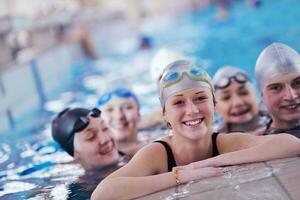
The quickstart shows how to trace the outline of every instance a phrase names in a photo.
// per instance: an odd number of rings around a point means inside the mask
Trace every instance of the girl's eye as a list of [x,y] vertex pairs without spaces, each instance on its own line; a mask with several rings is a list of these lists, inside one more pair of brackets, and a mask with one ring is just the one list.
[[128,105],[125,107],[128,111],[129,110],[133,109],[133,106],[132,105]]
[[222,96],[221,99],[223,101],[229,101],[231,99],[231,95],[224,95],[226,96]]
[[241,96],[245,96],[249,94],[248,90],[245,89],[240,91],[237,93]]
[[92,141],[95,137],[95,133],[91,133],[93,134],[88,135],[86,139],[88,141]]
[[107,112],[113,112],[113,108],[112,107],[110,107],[104,110]]
[[198,96],[196,99],[201,101],[207,99],[207,97],[205,96]]
[[104,132],[108,131],[108,127],[103,127],[102,130],[102,132]]
[[179,105],[184,103],[184,101],[182,100],[176,100],[178,101],[174,101],[173,105]]
[[200,103],[206,100],[207,98],[207,96],[197,96],[195,100],[196,102]]

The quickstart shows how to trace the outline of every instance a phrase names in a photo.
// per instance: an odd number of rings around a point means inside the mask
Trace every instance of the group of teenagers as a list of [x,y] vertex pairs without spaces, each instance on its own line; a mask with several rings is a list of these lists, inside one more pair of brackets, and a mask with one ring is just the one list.
[[[138,142],[138,130],[141,126],[139,110],[140,105],[138,99],[130,90],[118,89],[103,94],[98,102],[98,107],[93,109],[79,108],[66,108],[55,117],[52,122],[52,138],[87,171],[118,166],[115,170],[99,183],[92,194],[91,199],[129,199],[138,197],[192,181],[222,175],[225,166],[265,161],[269,160],[296,156],[300,155],[300,56],[296,50],[282,43],[272,43],[261,52],[256,62],[255,69],[256,85],[265,107],[264,113],[260,111],[255,91],[255,85],[245,71],[237,67],[227,66],[220,68],[211,79],[208,73],[202,67],[183,57],[176,55],[168,62],[158,77],[159,98],[161,107],[157,116],[169,130],[169,134],[150,143],[146,144]],[[221,116],[222,122],[216,127],[214,118],[216,112]],[[120,165],[120,161],[125,157],[130,157],[126,162]]]

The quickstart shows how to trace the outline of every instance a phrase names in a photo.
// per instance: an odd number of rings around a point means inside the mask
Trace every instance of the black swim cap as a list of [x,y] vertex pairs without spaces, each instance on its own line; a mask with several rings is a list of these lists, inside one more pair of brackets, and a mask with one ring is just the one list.
[[[59,113],[52,122],[52,136],[55,141],[60,144],[60,145],[69,155],[73,156],[74,152],[74,134],[79,131],[84,129],[88,124],[88,119],[87,117],[89,113],[94,111],[94,109],[92,110],[87,109],[83,108],[66,108],[66,109]],[[98,117],[101,114],[99,113]]]

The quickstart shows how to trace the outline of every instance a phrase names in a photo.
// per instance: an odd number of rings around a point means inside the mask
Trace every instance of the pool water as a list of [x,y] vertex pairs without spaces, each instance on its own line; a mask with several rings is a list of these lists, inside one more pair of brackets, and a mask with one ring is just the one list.
[[76,76],[71,87],[62,94],[52,96],[60,97],[45,103],[42,114],[44,120],[40,120],[41,114],[29,127],[28,120],[24,116],[24,129],[20,131],[13,131],[0,134],[0,199],[89,199],[90,193],[102,176],[84,179],[84,170],[77,164],[72,162],[72,158],[62,151],[56,143],[51,140],[50,121],[56,111],[67,105],[91,107],[96,104],[98,95],[109,86],[116,87],[125,84],[131,85],[132,89],[137,93],[142,105],[142,116],[150,112],[152,108],[159,105],[155,84],[150,78],[148,70],[150,61],[156,50],[163,46],[180,51],[207,69],[211,75],[221,66],[229,64],[241,67],[250,73],[252,78],[256,59],[263,48],[273,42],[283,42],[300,51],[300,28],[299,24],[300,14],[299,10],[300,4],[299,0],[279,0],[275,1],[265,0],[259,8],[255,9],[246,6],[244,2],[238,2],[232,8],[232,13],[228,20],[221,22],[213,20],[215,11],[213,7],[180,16],[166,16],[157,21],[157,18],[145,20],[141,30],[151,38],[153,48],[138,51],[130,50],[107,55],[102,58],[72,72]]

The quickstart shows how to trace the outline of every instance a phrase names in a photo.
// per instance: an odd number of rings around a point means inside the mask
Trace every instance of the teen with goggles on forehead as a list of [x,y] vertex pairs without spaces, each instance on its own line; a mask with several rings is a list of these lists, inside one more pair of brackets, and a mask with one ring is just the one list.
[[258,103],[253,85],[249,77],[245,71],[236,67],[230,66],[224,66],[218,70],[213,78],[213,82],[215,90],[215,95],[217,103],[215,108],[222,118],[222,122],[217,125],[218,132],[226,133],[235,132],[248,132],[253,131],[253,134],[257,134],[262,129],[265,127],[265,121],[263,116],[259,114]]
[[[150,68],[150,77],[157,87],[157,91],[158,89],[159,81],[161,78],[163,71],[164,68],[170,63],[180,59],[184,59],[184,55],[183,54],[172,49],[166,48],[160,48],[154,56],[151,61]],[[143,117],[139,124],[139,129],[156,128],[164,129],[166,128],[162,117],[162,111],[160,106],[159,106],[152,109],[152,113],[151,113],[147,116]]]
[[112,130],[112,135],[116,141],[120,150],[131,152],[132,154],[145,145],[138,140],[138,124],[140,120],[140,111],[139,113],[140,106],[139,102],[136,96],[133,92],[128,89],[124,88],[118,88],[106,92],[99,98],[98,102],[98,106],[102,111],[102,115],[103,119],[108,126]]
[[263,134],[274,134],[284,132],[286,132],[300,138],[300,56],[298,52],[285,44],[279,43],[273,43],[264,49],[259,56],[256,63],[255,70],[256,81],[261,94],[262,98],[271,117],[271,120],[267,126],[267,127]]
[[55,117],[52,122],[52,136],[55,141],[86,170],[96,170],[117,164],[125,154],[119,151],[116,146],[115,140],[112,138],[110,130],[100,117],[100,110],[96,109],[91,110],[83,108],[66,108]]
[[93,193],[91,199],[129,199],[138,197],[194,180],[220,175],[222,170],[221,166],[225,166],[237,164],[254,162],[287,157],[294,156],[300,153],[300,140],[289,134],[284,134],[268,136],[258,136],[238,133],[224,134],[212,133],[214,112],[215,108],[214,88],[208,75],[204,70],[196,66],[188,60],[180,60],[172,63],[167,66],[160,81],[160,100],[163,111],[163,116],[169,127],[172,134],[146,146],[136,153],[129,163],[124,166],[110,175],[101,182]]

